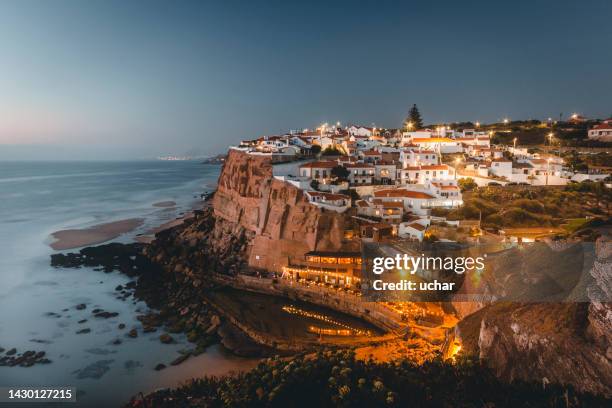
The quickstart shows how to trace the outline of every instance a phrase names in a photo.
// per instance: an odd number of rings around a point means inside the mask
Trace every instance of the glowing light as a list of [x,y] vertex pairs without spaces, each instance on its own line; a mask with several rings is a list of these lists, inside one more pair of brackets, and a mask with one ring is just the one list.
[[[370,337],[373,334],[368,330],[364,330],[352,327],[344,323],[338,321],[328,316],[321,314],[307,311],[296,307],[291,305],[292,306],[283,306],[282,309],[285,312],[290,314],[322,321],[326,323],[341,327],[344,329],[349,331],[357,335]],[[338,330],[329,329],[336,333]],[[310,326],[314,329],[317,329],[315,326]],[[327,330],[325,329],[319,329],[320,330]]]

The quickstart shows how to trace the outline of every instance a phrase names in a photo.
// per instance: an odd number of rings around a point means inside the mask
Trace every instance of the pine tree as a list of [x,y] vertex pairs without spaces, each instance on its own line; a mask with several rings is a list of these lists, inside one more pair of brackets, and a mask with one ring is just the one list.
[[416,104],[413,104],[412,108],[409,111],[408,116],[405,121],[404,126],[406,130],[415,130],[423,128],[423,122],[420,113]]

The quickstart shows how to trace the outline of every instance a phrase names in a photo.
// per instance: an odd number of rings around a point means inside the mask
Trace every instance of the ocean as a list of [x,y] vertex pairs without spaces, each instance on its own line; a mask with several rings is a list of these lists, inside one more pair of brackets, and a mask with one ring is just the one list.
[[[87,228],[98,224],[132,218],[143,218],[142,226],[113,240],[120,242],[131,242],[135,236],[176,218],[198,205],[201,193],[213,191],[221,167],[192,161],[76,162],[0,162],[0,347],[8,349],[45,351],[52,363],[30,367],[0,367],[0,386],[74,386],[77,390],[77,406],[119,406],[138,393],[173,386],[193,377],[221,374],[254,366],[256,360],[238,358],[227,353],[219,346],[213,346],[200,356],[188,359],[185,363],[158,371],[152,369],[159,363],[167,364],[190,346],[183,335],[174,335],[177,344],[161,344],[158,333],[139,334],[138,338],[127,338],[125,334],[131,327],[140,327],[135,315],[147,311],[145,303],[119,300],[115,296],[115,287],[130,281],[127,277],[116,272],[108,274],[91,268],[67,269],[50,267],[50,255],[56,252],[49,245],[53,240],[50,235],[58,230]],[[91,313],[93,307],[120,314],[110,319],[93,319]],[[176,205],[160,207],[153,204],[171,201]],[[87,310],[76,310],[75,305],[86,302]],[[79,334],[75,332],[85,328],[92,329],[89,333]],[[111,344],[118,337],[123,342],[119,345]],[[126,324],[126,329],[118,329],[120,323]]]

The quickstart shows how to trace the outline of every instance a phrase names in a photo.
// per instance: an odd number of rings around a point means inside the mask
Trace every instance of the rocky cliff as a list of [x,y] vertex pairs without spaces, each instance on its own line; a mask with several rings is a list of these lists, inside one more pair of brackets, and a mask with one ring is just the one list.
[[290,257],[299,257],[312,250],[339,250],[343,244],[345,215],[323,210],[309,203],[301,190],[289,184],[274,178],[270,159],[266,156],[249,154],[236,150],[230,150],[219,179],[218,188],[212,201],[212,205],[181,226],[159,234],[146,253],[176,272],[192,274],[212,269],[218,272],[230,273],[251,268],[278,271],[288,263]]
[[612,245],[608,237],[604,236],[597,241],[594,262],[584,278],[587,289],[588,301],[574,301],[571,297],[562,302],[527,303],[507,302],[490,304],[464,318],[458,325],[457,332],[467,353],[477,355],[502,378],[510,381],[517,379],[540,381],[544,384],[549,383],[571,384],[579,390],[612,396],[612,303],[601,302],[603,293],[610,290],[610,278],[612,274]]

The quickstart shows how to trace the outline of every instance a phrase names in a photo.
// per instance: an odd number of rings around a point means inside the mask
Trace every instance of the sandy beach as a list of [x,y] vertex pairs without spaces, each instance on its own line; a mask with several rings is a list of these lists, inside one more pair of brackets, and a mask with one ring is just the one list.
[[84,229],[75,229],[63,230],[52,233],[51,236],[56,240],[49,245],[55,250],[64,250],[103,243],[109,240],[114,239],[123,234],[131,231],[143,224],[144,219],[140,218],[133,218],[113,222],[95,225]]
[[185,220],[190,218],[194,215],[193,211],[189,211],[180,217],[169,221],[147,231],[145,234],[136,236],[135,239],[137,242],[144,243],[149,243],[154,240],[157,233],[176,226],[182,224]]

